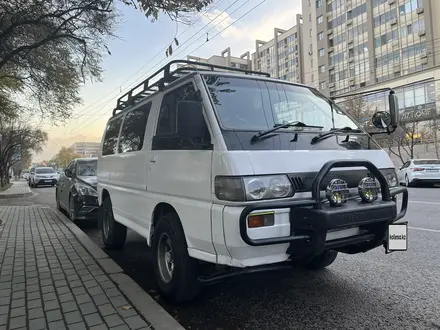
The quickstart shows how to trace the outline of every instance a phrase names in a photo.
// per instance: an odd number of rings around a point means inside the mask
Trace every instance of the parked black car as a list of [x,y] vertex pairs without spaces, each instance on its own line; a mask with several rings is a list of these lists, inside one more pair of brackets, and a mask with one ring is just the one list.
[[72,221],[83,220],[91,220],[96,222],[98,217],[98,197],[96,189],[97,187],[97,158],[79,158],[73,160],[67,167],[61,175],[56,187],[56,201],[58,209],[67,211]]

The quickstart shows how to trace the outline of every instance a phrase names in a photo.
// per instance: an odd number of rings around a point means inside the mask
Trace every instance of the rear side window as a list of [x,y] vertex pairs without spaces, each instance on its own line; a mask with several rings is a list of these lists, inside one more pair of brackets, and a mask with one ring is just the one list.
[[139,108],[128,113],[125,117],[119,141],[119,152],[122,153],[129,152],[138,151],[142,149],[148,117],[150,112],[151,106],[151,102]]
[[102,148],[102,155],[108,155],[115,154],[117,151],[117,144],[119,132],[122,121],[122,117],[119,117],[109,122],[106,129],[104,140]]

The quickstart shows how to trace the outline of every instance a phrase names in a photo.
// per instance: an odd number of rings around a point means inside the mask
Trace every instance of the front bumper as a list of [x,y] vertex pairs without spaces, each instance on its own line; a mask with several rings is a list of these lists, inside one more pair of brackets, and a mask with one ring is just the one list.
[[98,204],[98,200],[96,196],[82,195],[77,195],[74,202],[75,214],[75,218],[79,220],[96,220],[98,216],[99,205]]
[[35,184],[40,185],[55,185],[57,183],[57,179],[53,178],[35,178],[34,180]]
[[[284,202],[268,202],[247,206],[242,212],[239,219],[240,235],[244,242],[251,246],[264,246],[288,243],[287,253],[293,258],[313,257],[329,249],[351,254],[365,252],[381,245],[386,246],[388,225],[404,217],[406,213],[408,202],[408,192],[405,187],[389,188],[387,181],[383,175],[371,162],[362,160],[334,160],[326,163],[315,177],[312,187],[312,199]],[[345,205],[338,207],[333,207],[322,202],[320,192],[321,183],[332,168],[349,167],[360,167],[366,167],[378,180],[381,186],[381,199],[369,204],[362,203],[356,200],[349,200]],[[248,215],[253,212],[268,209],[289,209],[290,232],[289,236],[258,239],[253,239],[248,235],[247,220]],[[359,231],[357,235],[329,240],[328,235],[333,233],[337,230],[349,229],[358,227]],[[397,214],[397,205],[394,197],[399,194],[403,194],[401,211]]]

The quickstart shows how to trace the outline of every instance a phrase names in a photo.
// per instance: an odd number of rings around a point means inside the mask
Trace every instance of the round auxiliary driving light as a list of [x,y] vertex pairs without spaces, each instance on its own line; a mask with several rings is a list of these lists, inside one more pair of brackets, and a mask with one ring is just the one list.
[[344,180],[340,179],[334,179],[329,182],[329,183],[326,189],[326,196],[332,206],[340,206],[346,202],[348,197],[349,191],[347,184]]
[[376,200],[378,196],[378,194],[380,190],[380,185],[376,179],[369,177],[364,177],[360,182],[358,186],[358,191],[361,198],[364,202],[370,203]]

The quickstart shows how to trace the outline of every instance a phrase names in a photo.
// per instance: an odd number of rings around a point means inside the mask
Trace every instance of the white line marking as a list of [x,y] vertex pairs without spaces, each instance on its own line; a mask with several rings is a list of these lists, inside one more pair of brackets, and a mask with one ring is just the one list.
[[422,201],[418,201],[410,200],[409,203],[425,204],[430,205],[440,205],[440,202],[432,202]]
[[440,233],[440,230],[430,229],[416,227],[412,227],[408,226],[409,229],[419,230],[424,231],[433,232]]

